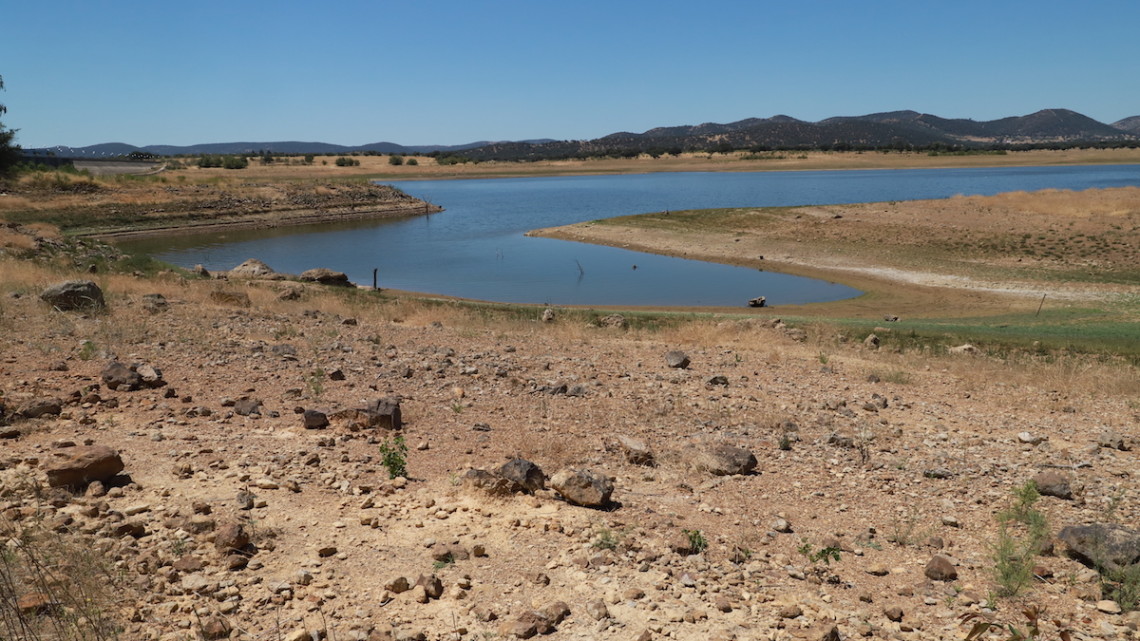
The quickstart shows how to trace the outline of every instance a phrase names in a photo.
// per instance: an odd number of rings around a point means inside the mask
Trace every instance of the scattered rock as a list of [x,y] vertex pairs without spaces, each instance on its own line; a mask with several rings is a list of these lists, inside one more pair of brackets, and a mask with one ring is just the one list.
[[41,292],[40,298],[56,309],[63,311],[90,309],[102,309],[106,305],[103,293],[97,284],[88,280],[73,280],[54,284]]
[[751,474],[755,469],[758,462],[755,456],[750,451],[724,443],[718,443],[709,445],[690,446],[686,451],[686,457],[689,463],[693,468],[719,476],[745,474]]
[[1058,537],[1068,548],[1069,554],[1094,567],[1103,567],[1116,571],[1140,563],[1140,531],[1133,530],[1117,524],[1096,523],[1091,525],[1067,526],[1058,533]]
[[142,376],[133,368],[116,361],[113,361],[104,368],[101,374],[102,381],[109,389],[114,390],[132,391],[140,389],[142,385]]
[[145,311],[152,314],[157,314],[166,311],[170,305],[167,300],[161,293],[147,294],[142,296],[142,304]]
[[320,411],[312,409],[308,409],[303,412],[303,425],[305,429],[323,429],[329,426],[330,422],[328,416],[324,413]]
[[655,458],[654,454],[650,449],[647,443],[643,440],[619,434],[616,438],[618,443],[628,462],[635,465],[653,466],[655,463]]
[[614,488],[613,484],[609,477],[588,469],[565,468],[557,472],[550,480],[551,487],[561,495],[567,502],[577,505],[589,507],[602,507],[608,505]]
[[247,293],[229,290],[214,290],[209,293],[209,299],[214,302],[219,304],[231,306],[247,308],[251,306],[252,302]]
[[957,572],[953,564],[950,559],[943,555],[934,555],[925,567],[925,576],[931,580],[949,582],[957,579]]
[[338,286],[353,286],[345,273],[339,272],[326,268],[316,268],[304,271],[300,276],[301,280],[319,283],[323,285]]
[[1123,436],[1116,432],[1111,430],[1106,430],[1099,435],[1097,441],[1098,446],[1104,448],[1122,451],[1130,451],[1131,445],[1125,440]]
[[620,329],[624,329],[628,327],[628,323],[625,317],[620,314],[609,314],[598,319],[598,325],[603,328]]
[[546,476],[540,467],[529,461],[519,458],[515,458],[502,465],[495,473],[500,477],[514,483],[524,491],[532,494],[537,491],[545,489]]
[[47,416],[58,416],[62,413],[63,404],[63,400],[53,397],[40,397],[26,400],[19,405],[16,409],[15,414],[23,418],[32,419]]
[[247,548],[250,543],[250,538],[248,533],[241,524],[234,522],[230,522],[219,527],[215,532],[214,544],[217,549],[223,553],[236,552],[240,552]]
[[1096,609],[1107,614],[1121,614],[1120,604],[1115,601],[1111,601],[1107,599],[1096,602]]
[[58,487],[81,488],[94,481],[105,483],[124,470],[124,464],[118,452],[106,446],[80,446],[62,451],[62,460],[56,462],[46,471],[49,486]]
[[1045,470],[1034,476],[1033,481],[1036,484],[1037,490],[1042,496],[1050,496],[1067,500],[1073,499],[1073,490],[1071,481],[1069,477],[1055,470]]
[[671,368],[682,369],[688,368],[691,362],[688,355],[681,351],[674,350],[666,353],[665,356],[666,365]]
[[264,262],[255,258],[251,258],[230,270],[230,275],[235,276],[249,278],[261,278],[275,275],[277,273]]
[[261,401],[254,399],[239,399],[234,403],[233,408],[235,413],[242,416],[249,416],[255,414],[259,415],[262,414],[262,405]]

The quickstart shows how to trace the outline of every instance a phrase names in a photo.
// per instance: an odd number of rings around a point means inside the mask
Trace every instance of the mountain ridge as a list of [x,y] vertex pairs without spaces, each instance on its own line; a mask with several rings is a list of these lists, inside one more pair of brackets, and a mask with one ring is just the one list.
[[182,146],[170,145],[133,146],[123,143],[106,143],[77,148],[59,146],[26,151],[36,154],[77,157],[120,156],[138,152],[163,156],[213,154],[349,154],[356,153],[461,155],[472,160],[533,160],[600,155],[624,155],[674,153],[685,151],[855,150],[886,149],[968,150],[1018,148],[1038,146],[1140,145],[1140,115],[1106,124],[1069,109],[1049,108],[1029,114],[987,121],[945,118],[908,109],[855,116],[834,116],[813,123],[782,114],[766,118],[748,118],[728,123],[705,122],[700,124],[654,127],[641,133],[617,132],[590,140],[564,141],[548,139],[491,142],[480,141],[457,145],[404,145],[383,141],[354,146],[298,141],[208,143]]

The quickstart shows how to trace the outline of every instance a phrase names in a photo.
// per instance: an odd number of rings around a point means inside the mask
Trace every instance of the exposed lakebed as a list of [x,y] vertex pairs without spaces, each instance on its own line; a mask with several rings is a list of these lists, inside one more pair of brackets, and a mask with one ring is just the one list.
[[652,211],[748,206],[783,206],[939,198],[962,194],[993,194],[1017,190],[1105,188],[1140,184],[1140,165],[1013,168],[729,173],[668,173],[625,175],[393,182],[388,183],[446,209],[441,213],[405,219],[226,232],[124,241],[123,246],[182,266],[201,264],[212,270],[230,269],[250,257],[259,258],[280,272],[297,273],[316,266],[346,272],[354,282],[370,285],[374,268],[383,287],[503,302],[627,306],[743,306],[750,297],[765,296],[772,306],[841,300],[860,294],[850,287],[808,278],[551,239],[524,237],[527,230]]

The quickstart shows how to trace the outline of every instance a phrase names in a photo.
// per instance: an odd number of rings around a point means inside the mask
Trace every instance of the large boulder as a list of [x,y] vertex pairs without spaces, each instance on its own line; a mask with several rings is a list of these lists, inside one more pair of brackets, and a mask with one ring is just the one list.
[[545,488],[546,476],[541,468],[532,462],[521,458],[514,458],[503,465],[495,472],[498,476],[516,484],[524,491],[531,493]]
[[101,371],[101,377],[104,383],[109,389],[121,391],[132,391],[144,388],[157,388],[166,385],[161,370],[147,364],[133,364],[129,366],[117,361],[112,361]]
[[692,467],[698,470],[705,471],[718,476],[748,474],[755,470],[758,462],[756,458],[750,451],[724,443],[718,443],[702,446],[693,446],[688,448],[686,457]]
[[96,481],[105,483],[124,469],[124,465],[118,452],[106,446],[84,446],[63,450],[61,460],[55,462],[46,470],[49,486],[79,488]]
[[623,452],[627,461],[632,464],[651,466],[655,465],[655,455],[649,446],[644,440],[619,434],[616,437],[619,449]]
[[608,476],[588,469],[565,468],[556,472],[550,480],[550,486],[562,496],[567,502],[577,505],[588,507],[603,507],[609,504],[614,487]]
[[57,416],[61,414],[63,405],[63,400],[53,397],[36,397],[28,400],[21,403],[16,410],[16,414],[24,418],[37,418],[45,416]]
[[1088,564],[1114,571],[1140,563],[1140,532],[1115,524],[1095,523],[1095,524],[1064,527],[1057,536],[1068,548],[1069,554]]
[[276,275],[275,271],[265,263],[257,259],[252,258],[245,261],[231,270],[230,275],[251,278],[262,278]]
[[1033,480],[1036,485],[1037,491],[1043,496],[1050,496],[1071,501],[1074,498],[1073,485],[1070,477],[1055,470],[1044,470],[1035,475]]
[[326,268],[315,268],[303,272],[300,276],[301,280],[319,283],[320,284],[338,286],[351,286],[352,284],[345,273],[339,272]]
[[40,298],[57,309],[64,311],[86,309],[101,309],[105,307],[105,300],[102,291],[95,282],[87,280],[73,280],[56,284],[49,287],[40,294]]
[[399,397],[384,397],[369,402],[365,407],[340,410],[328,416],[330,423],[354,432],[366,429],[377,429],[398,430],[402,428],[402,416]]

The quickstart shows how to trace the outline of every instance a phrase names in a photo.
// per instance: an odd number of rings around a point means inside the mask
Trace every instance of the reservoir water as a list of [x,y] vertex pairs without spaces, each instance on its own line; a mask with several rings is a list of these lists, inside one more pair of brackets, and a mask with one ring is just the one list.
[[121,242],[128,251],[144,252],[186,268],[200,263],[210,270],[227,270],[250,258],[259,258],[279,272],[298,273],[318,266],[344,272],[356,283],[371,284],[373,268],[379,269],[379,286],[499,302],[592,305],[742,306],[750,297],[765,296],[774,305],[842,300],[860,293],[843,285],[751,269],[645,254],[614,248],[523,236],[528,230],[637,213],[698,208],[831,204],[922,199],[1046,189],[1075,189],[1140,186],[1140,165],[1062,167],[718,173],[666,173],[626,175],[389,182],[410,194],[446,208],[438,214],[405,219],[191,235]]

